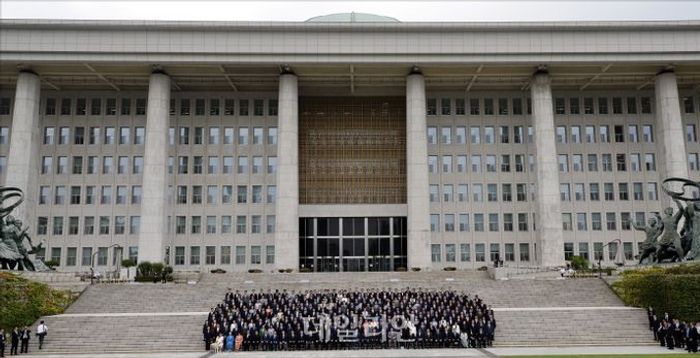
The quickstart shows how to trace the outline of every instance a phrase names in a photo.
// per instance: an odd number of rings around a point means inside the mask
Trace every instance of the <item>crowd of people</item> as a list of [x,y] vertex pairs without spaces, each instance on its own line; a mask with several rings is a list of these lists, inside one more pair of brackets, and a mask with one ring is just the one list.
[[408,288],[391,290],[369,289],[351,290],[261,291],[227,291],[223,302],[212,308],[203,327],[204,350],[227,351],[352,349],[407,348],[432,348],[487,347],[492,345],[496,324],[492,310],[478,297],[451,290],[430,290]]
[[689,323],[673,318],[670,314],[666,313],[659,317],[653,308],[649,307],[647,311],[649,324],[649,328],[653,333],[654,338],[662,347],[666,347],[670,350],[677,348],[686,350],[690,353],[697,353],[700,339],[700,322],[693,322]]

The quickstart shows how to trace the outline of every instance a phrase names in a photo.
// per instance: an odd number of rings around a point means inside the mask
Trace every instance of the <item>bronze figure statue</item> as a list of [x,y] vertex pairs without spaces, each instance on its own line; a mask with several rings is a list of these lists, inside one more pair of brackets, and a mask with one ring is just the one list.
[[700,259],[700,202],[691,202],[686,207],[684,212],[685,218],[684,233],[683,237],[685,240],[684,244],[684,249],[687,253],[685,257],[686,260],[691,260]]
[[[663,217],[658,216],[654,219],[649,220],[649,225],[645,227],[637,223],[633,224],[636,230],[645,231],[646,239],[640,246],[640,264],[645,263],[663,262],[669,260],[673,262],[678,261],[700,259],[700,183],[688,179],[675,177],[664,180],[662,184],[663,191],[673,200],[677,207],[677,212],[671,207],[665,208]],[[683,227],[679,229],[679,223],[682,218],[686,218]],[[675,186],[675,190],[669,186]]]
[[[0,266],[4,269],[12,269],[33,271],[46,270],[47,268],[40,260],[34,260],[29,256],[39,252],[42,248],[42,244],[34,246],[27,232],[29,228],[23,227],[23,223],[9,214],[22,203],[24,198],[22,192],[19,188],[11,187],[0,187]],[[8,199],[16,199],[13,203],[7,206],[4,205]],[[25,240],[28,242],[29,250],[25,245]]]
[[647,258],[646,262],[651,263],[655,262],[656,258],[656,251],[658,250],[657,239],[663,232],[663,227],[661,223],[661,219],[657,214],[657,216],[648,220],[648,225],[646,226],[640,223],[634,223],[633,226],[636,230],[644,231],[646,235],[645,241],[640,244],[640,255],[639,264],[643,264]]

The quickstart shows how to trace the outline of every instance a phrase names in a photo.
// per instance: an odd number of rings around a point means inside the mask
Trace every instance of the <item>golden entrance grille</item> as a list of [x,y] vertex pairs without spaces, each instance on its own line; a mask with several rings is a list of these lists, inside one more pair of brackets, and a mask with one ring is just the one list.
[[395,204],[406,203],[406,130],[405,99],[401,97],[301,97],[299,107],[299,204]]

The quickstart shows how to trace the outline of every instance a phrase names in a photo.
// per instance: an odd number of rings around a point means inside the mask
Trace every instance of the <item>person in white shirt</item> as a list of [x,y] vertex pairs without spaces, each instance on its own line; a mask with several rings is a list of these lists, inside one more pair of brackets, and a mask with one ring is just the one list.
[[48,334],[48,328],[43,320],[42,320],[38,326],[37,329],[36,333],[39,338],[39,347],[40,351],[42,349],[45,336]]

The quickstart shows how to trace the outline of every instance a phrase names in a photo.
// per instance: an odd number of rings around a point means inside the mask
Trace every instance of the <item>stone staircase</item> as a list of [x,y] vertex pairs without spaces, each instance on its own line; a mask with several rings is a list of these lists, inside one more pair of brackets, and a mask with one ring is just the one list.
[[[202,326],[207,315],[130,316],[62,316],[45,317],[46,324],[49,328],[49,334],[46,339],[42,353],[62,354],[81,353],[130,352],[143,352],[194,351],[203,350],[203,344],[201,336]],[[35,346],[30,348],[35,355],[38,351]],[[37,339],[33,339],[30,344],[35,345]]]
[[44,318],[50,330],[43,353],[95,352],[197,351],[202,349],[201,329],[209,309],[220,302],[228,289],[236,290],[285,289],[290,290],[424,287],[430,289],[456,289],[479,295],[494,308],[498,325],[495,344],[499,346],[608,345],[632,345],[653,343],[650,332],[646,328],[646,316],[643,310],[626,308],[602,280],[592,279],[503,280],[497,281],[488,279],[485,272],[460,272],[389,273],[293,274],[203,274],[197,284],[103,284],[90,286],[72,306],[62,315]]
[[221,302],[224,296],[225,289],[216,286],[175,284],[145,283],[143,284],[106,284],[92,285],[82,294],[80,298],[67,309],[65,313],[70,314],[137,313],[201,312],[208,312],[211,307]]
[[641,345],[654,344],[652,333],[648,329],[646,314],[642,309],[598,309],[594,310],[532,311],[517,311],[495,312],[497,323],[495,346],[559,346],[582,345]]

